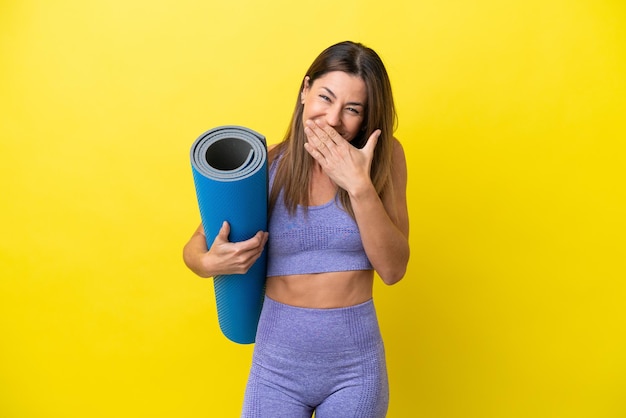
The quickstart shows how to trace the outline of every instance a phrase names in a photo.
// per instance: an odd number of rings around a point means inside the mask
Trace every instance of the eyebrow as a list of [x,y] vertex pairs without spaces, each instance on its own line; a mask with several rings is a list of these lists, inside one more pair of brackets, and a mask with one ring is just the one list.
[[[333,91],[326,87],[322,86],[322,89],[326,90],[330,96],[331,95],[335,100],[337,98]],[[359,102],[350,102],[345,104],[349,105],[365,107],[364,104],[363,104]]]

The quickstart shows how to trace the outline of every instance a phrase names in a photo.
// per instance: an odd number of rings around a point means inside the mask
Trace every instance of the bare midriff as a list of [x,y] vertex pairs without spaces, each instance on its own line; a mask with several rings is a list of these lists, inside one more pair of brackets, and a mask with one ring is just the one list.
[[298,307],[323,309],[338,308],[356,305],[367,301],[372,298],[373,286],[373,270],[358,270],[356,271],[349,271],[267,277],[266,295],[277,302]]

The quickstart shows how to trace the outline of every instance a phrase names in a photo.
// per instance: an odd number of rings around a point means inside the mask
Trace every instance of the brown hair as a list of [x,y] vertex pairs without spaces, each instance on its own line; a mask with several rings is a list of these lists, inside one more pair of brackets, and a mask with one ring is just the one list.
[[[359,43],[346,41],[331,46],[322,52],[314,61],[306,73],[311,84],[318,78],[330,72],[339,71],[360,77],[366,85],[367,101],[361,132],[350,143],[358,148],[362,148],[371,134],[378,128],[381,132],[373,157],[370,175],[377,194],[381,197],[391,188],[391,159],[393,147],[393,133],[397,118],[389,78],[383,63],[375,51]],[[300,93],[304,87],[304,77],[300,87],[290,125],[282,142],[271,150],[270,161],[274,161],[280,156],[269,201],[271,210],[274,206],[281,189],[284,194],[284,203],[290,213],[294,214],[299,203],[306,209],[308,205],[310,173],[314,160],[303,147],[306,140],[302,118],[304,107],[300,100]],[[340,188],[338,193],[342,205],[350,215],[355,217],[347,192]]]

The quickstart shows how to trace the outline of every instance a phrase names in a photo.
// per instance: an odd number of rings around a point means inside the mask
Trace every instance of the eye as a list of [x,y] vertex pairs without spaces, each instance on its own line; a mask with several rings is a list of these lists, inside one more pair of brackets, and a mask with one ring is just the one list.
[[332,100],[327,96],[322,94],[320,94],[319,97],[323,99],[322,100],[329,102]]
[[360,111],[356,108],[352,107],[348,107],[347,110],[352,113],[356,115],[360,115]]

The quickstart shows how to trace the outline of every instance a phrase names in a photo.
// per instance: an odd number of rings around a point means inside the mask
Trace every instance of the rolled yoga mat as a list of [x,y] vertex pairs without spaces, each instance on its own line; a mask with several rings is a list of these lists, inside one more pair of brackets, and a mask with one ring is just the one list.
[[[254,236],[259,230],[267,231],[267,150],[265,138],[253,130],[238,126],[222,126],[207,131],[197,138],[191,148],[191,163],[197,199],[208,246],[210,248],[224,221],[228,221],[231,228],[229,240],[233,242],[246,240]],[[219,275],[214,278],[214,286],[218,318],[220,328],[225,336],[236,343],[245,344],[253,343],[263,302],[266,276],[266,251],[260,257],[245,274]]]

